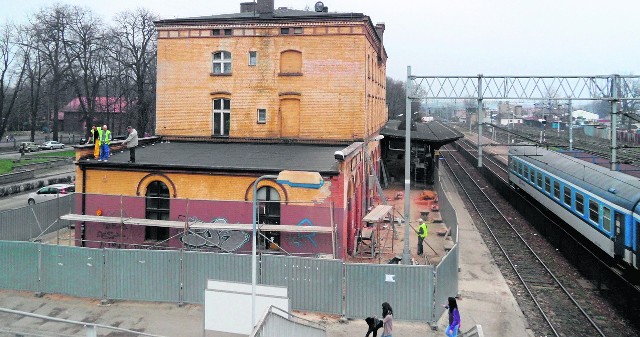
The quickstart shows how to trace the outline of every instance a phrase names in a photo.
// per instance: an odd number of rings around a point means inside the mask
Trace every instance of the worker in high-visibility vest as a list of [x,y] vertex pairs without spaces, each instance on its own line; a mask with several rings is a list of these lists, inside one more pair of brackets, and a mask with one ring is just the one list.
[[99,136],[101,145],[99,161],[108,161],[108,159],[110,155],[109,151],[109,147],[111,139],[111,132],[112,131],[108,130],[106,123],[99,132]]
[[421,223],[420,224],[418,228],[418,255],[421,256],[423,255],[423,242],[426,238],[428,234],[428,226],[427,222],[420,218],[420,219],[417,220]]

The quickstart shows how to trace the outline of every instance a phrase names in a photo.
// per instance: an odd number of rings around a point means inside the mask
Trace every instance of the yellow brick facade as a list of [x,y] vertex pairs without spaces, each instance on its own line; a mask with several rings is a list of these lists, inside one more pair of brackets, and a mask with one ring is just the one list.
[[[168,187],[171,198],[225,201],[251,201],[253,197],[252,188],[256,177],[239,175],[220,175],[185,173],[166,173],[158,174],[136,171],[88,169],[86,173],[87,185],[84,189],[82,180],[76,181],[76,191],[89,194],[104,195],[140,196],[144,199],[147,187],[152,181],[161,181]],[[288,202],[303,203],[324,202],[331,194],[329,190],[332,184],[332,180],[327,178],[321,189],[292,188],[286,185],[280,185],[271,180],[263,180],[258,187],[269,186],[274,187],[278,192],[283,200]],[[75,171],[77,176],[82,177],[82,172],[80,168]]]
[[[256,25],[238,24],[223,27],[232,30],[232,36],[213,36],[211,31],[217,27],[209,23],[200,27],[158,26],[158,57],[156,134],[163,136],[209,137],[213,135],[213,100],[217,98],[231,99],[229,138],[287,138],[309,140],[345,140],[364,139],[379,131],[387,120],[385,55],[379,55],[380,41],[367,18],[361,21],[289,23],[285,25],[299,34],[280,35],[282,24],[261,23]],[[223,75],[212,74],[212,54],[220,51],[231,52],[232,73]],[[280,62],[287,51],[299,52],[301,56],[300,72],[290,72]],[[257,109],[266,109],[266,123],[257,123]],[[256,65],[249,65],[249,52],[256,52]]]

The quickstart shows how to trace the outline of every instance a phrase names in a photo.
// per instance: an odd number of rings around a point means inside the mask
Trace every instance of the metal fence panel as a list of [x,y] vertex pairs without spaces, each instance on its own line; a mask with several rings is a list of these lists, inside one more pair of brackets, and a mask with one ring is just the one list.
[[449,297],[457,296],[458,292],[458,272],[459,250],[459,244],[455,244],[449,252],[436,267],[435,300],[435,309],[432,321],[436,321],[445,310],[440,304],[446,304],[448,296]]
[[262,283],[270,285],[287,286],[293,310],[306,310],[338,314],[342,314],[342,283],[343,277],[342,264],[341,260],[318,259],[271,255],[263,255],[261,266]]
[[392,306],[395,319],[429,322],[432,316],[434,278],[433,277],[433,266],[376,265],[368,264],[346,264],[346,316],[350,318],[363,318],[375,315],[380,317],[382,313],[381,304],[386,301]]
[[0,241],[0,289],[7,289],[33,291],[38,291],[38,278],[39,244],[35,243],[19,242],[12,242]]
[[69,226],[69,221],[59,219],[59,216],[73,212],[75,207],[74,199],[74,195],[70,194],[48,201],[30,206],[0,212],[0,240],[27,241],[35,238],[41,235],[47,234]]
[[155,301],[178,302],[180,286],[180,251],[128,250],[106,249],[105,259],[106,271],[106,281],[107,299],[113,299]]
[[206,281],[210,279],[227,281],[251,283],[251,255],[245,255],[227,254],[196,252],[183,252],[183,267],[184,283],[183,287],[184,291],[183,302],[204,304],[204,294],[206,287]]
[[76,296],[96,298],[103,298],[103,290],[104,262],[102,250],[77,247],[46,245],[41,245],[41,278],[42,282],[41,291],[48,293],[56,293]]

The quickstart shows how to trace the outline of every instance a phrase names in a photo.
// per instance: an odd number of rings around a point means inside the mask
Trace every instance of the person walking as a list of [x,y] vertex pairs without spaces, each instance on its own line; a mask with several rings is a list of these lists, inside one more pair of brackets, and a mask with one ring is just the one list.
[[108,161],[109,155],[110,155],[109,151],[109,147],[111,139],[111,131],[107,129],[107,124],[103,125],[99,135],[101,145],[100,146],[100,154],[99,161]]
[[383,304],[382,302],[383,331],[381,337],[392,337],[393,323],[393,311],[389,303],[385,302]]
[[130,126],[127,127],[127,128],[129,135],[122,144],[126,145],[129,150],[130,154],[130,158],[129,163],[135,163],[135,149],[138,145],[138,135],[136,130]]
[[91,138],[89,139],[89,143],[93,142],[94,144],[94,159],[98,160],[99,159],[100,159],[100,130],[94,125],[92,128],[90,132],[91,134]]
[[445,331],[447,337],[457,337],[460,326],[460,315],[459,313],[456,299],[453,297],[448,297],[448,305],[443,306],[448,309],[449,323]]
[[417,255],[422,256],[424,252],[423,249],[423,243],[426,238],[428,234],[428,223],[421,218],[417,220],[421,223],[420,224],[418,228],[418,238]]

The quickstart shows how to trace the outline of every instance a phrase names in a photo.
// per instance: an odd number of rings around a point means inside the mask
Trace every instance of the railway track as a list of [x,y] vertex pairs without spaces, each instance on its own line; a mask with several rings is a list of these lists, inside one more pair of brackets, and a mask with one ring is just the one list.
[[496,199],[496,195],[489,195],[487,184],[481,186],[477,183],[479,174],[468,162],[456,155],[453,150],[444,154],[446,164],[473,206],[479,217],[504,256],[508,264],[537,309],[538,315],[546,324],[534,327],[536,335],[571,336],[606,336],[595,321],[577,301],[563,283],[541,259],[492,200]]

